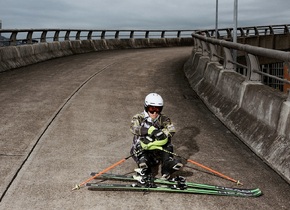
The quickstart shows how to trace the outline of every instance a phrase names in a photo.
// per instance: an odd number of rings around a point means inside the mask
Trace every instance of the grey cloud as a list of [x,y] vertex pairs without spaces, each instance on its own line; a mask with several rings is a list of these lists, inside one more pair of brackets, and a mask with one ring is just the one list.
[[[3,28],[82,28],[105,29],[184,29],[211,28],[215,28],[215,0],[185,0],[181,1],[171,0],[146,0],[142,1],[130,0],[80,0],[25,0],[1,0],[0,17],[3,23]],[[288,8],[288,2],[284,0],[269,1],[261,0],[239,0],[238,9],[238,26],[246,26],[290,23],[290,14]],[[219,0],[219,27],[232,27],[233,23],[233,0]]]

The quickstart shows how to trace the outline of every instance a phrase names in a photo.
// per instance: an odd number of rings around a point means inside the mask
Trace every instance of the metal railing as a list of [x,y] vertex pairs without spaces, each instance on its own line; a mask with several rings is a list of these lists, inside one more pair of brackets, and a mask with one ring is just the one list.
[[[283,25],[274,25],[262,26],[242,27],[238,27],[237,30],[237,36],[240,37],[262,36],[270,35],[289,34],[290,28],[290,24],[285,24]],[[222,28],[217,30],[217,38],[228,39],[232,39],[233,37],[233,28]],[[210,29],[206,30],[199,30],[195,33],[204,34],[209,37],[216,37],[216,30],[214,29]]]
[[203,35],[197,34],[192,34],[194,41],[196,50],[200,51],[204,55],[209,55],[210,61],[219,62],[223,65],[226,70],[232,70],[242,74],[250,81],[258,81],[268,85],[266,81],[270,78],[282,82],[286,88],[282,90],[287,93],[288,91],[288,97],[290,101],[290,94],[289,89],[290,81],[286,79],[273,75],[268,72],[262,71],[258,56],[259,57],[264,57],[278,60],[288,67],[288,73],[289,75],[290,52],[286,52],[282,51],[269,49],[247,45],[232,42],[224,40],[207,37]]
[[[213,39],[209,37],[215,37],[215,29],[205,30],[98,30],[76,29],[0,29],[0,46],[11,46],[27,44],[43,43],[56,41],[79,40],[112,39],[144,39],[153,38],[151,39],[170,38],[176,38],[193,37],[195,41],[195,45],[202,50],[203,53],[209,54],[211,60],[219,61],[223,60],[224,67],[227,69],[234,69],[247,77],[249,80],[265,82],[270,80],[264,78],[270,78],[274,80],[279,81],[284,84],[290,84],[288,80],[279,77],[271,74],[268,70],[264,72],[259,64],[259,60],[257,56],[267,57],[272,59],[276,59],[283,63],[289,67],[290,57],[289,53],[281,51],[273,50],[224,41],[232,39],[233,29],[231,28],[218,29],[218,35],[219,39]],[[238,28],[238,36],[241,37],[284,34],[289,34],[290,29],[290,25],[285,24],[283,25],[245,27]],[[244,57],[247,62],[236,62],[236,54],[238,59]],[[207,36],[198,35],[203,34]],[[222,38],[226,40],[221,40]]]
[[29,44],[49,42],[57,41],[76,40],[106,39],[121,39],[144,38],[177,38],[190,37],[194,30],[97,30],[75,29],[1,29],[0,34],[2,37],[2,41],[0,38],[0,46],[12,46],[25,44]]
[[[176,38],[191,37],[191,33],[203,33],[210,37],[215,37],[215,29],[201,30],[108,30],[74,29],[0,29],[0,46],[11,46],[27,44],[31,44],[56,41],[77,40],[106,39],[120,39],[143,38]],[[285,34],[289,34],[290,28],[290,24],[285,24],[283,25],[257,26],[249,27],[239,27],[237,30],[237,36],[241,37],[258,36],[264,35]],[[232,39],[233,32],[233,28],[222,28],[218,30],[218,37],[225,39]]]

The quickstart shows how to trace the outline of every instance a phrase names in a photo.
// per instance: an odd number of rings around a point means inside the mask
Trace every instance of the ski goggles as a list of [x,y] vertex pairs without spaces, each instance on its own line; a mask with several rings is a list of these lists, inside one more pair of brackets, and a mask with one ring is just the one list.
[[148,106],[147,108],[148,112],[151,112],[149,113],[154,114],[154,112],[158,113],[158,114],[162,111],[162,107],[152,106]]

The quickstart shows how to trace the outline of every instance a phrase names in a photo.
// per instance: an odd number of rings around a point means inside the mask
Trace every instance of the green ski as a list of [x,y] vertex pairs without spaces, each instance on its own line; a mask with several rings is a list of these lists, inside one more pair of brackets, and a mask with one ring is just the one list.
[[[147,187],[143,185],[125,184],[126,185],[120,184],[94,184],[90,183],[90,187],[93,188],[106,189],[104,188],[111,189],[117,189],[130,190],[133,186],[134,190],[144,190],[150,188],[149,191],[175,192],[192,193],[204,194],[219,195],[228,195],[246,197],[256,197],[262,194],[261,190],[258,188],[252,189],[248,189],[234,188],[218,186],[206,184],[202,184],[190,182],[184,182],[184,189],[178,189],[178,181],[170,181],[158,179],[154,178],[154,183],[157,189],[151,190],[152,187]],[[105,173],[95,178],[99,178],[111,180],[129,181],[130,182],[138,180],[138,176],[131,176],[112,174]],[[90,176],[94,176],[98,173],[92,172]]]

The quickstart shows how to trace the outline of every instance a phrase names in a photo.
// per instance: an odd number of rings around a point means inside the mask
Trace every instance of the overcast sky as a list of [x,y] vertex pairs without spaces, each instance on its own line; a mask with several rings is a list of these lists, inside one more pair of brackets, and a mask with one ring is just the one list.
[[[50,28],[95,29],[211,29],[215,28],[216,6],[216,0],[1,0],[0,5],[0,20],[2,20],[2,29]],[[290,24],[289,0],[238,0],[238,27],[247,26],[275,25],[286,24]],[[230,27],[234,27],[233,22],[234,0],[219,0],[219,10],[218,14],[219,18],[219,28]]]

